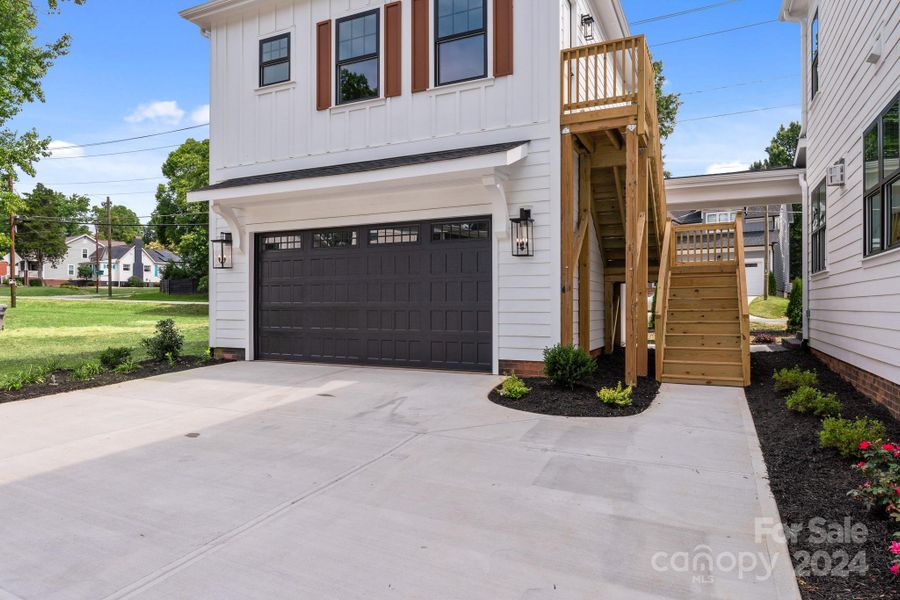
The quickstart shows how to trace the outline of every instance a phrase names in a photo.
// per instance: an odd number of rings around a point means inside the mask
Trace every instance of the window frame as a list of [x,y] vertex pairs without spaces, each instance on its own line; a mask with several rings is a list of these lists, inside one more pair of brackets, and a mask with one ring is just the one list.
[[[884,136],[884,119],[896,104],[900,115],[900,92],[898,92],[878,114],[872,122],[863,130],[862,141],[862,193],[864,226],[863,231],[863,256],[868,257],[877,255],[900,247],[900,235],[894,244],[889,243],[893,233],[891,229],[891,186],[900,180],[900,160],[897,168],[889,172],[885,171]],[[877,181],[870,187],[866,187],[866,137],[874,128],[876,132],[877,142]],[[877,225],[870,222],[870,201],[877,196],[879,197],[881,213],[881,222],[877,224],[880,230],[880,242],[877,248],[871,243],[871,234]]]
[[88,248],[82,248],[82,259],[86,259],[89,258],[89,253]]
[[[433,0],[433,38],[434,70],[433,77],[435,87],[440,87],[489,78],[489,64],[488,0],[482,0],[483,23],[481,29],[474,30],[442,37],[439,34],[439,4],[441,0]],[[483,74],[456,80],[442,82],[440,78],[440,48],[442,44],[478,36],[484,35],[483,70]]]
[[[827,180],[823,179],[820,184],[813,189],[810,201],[810,274],[816,274],[827,270]],[[820,202],[821,224],[816,228],[813,219],[813,204]]]
[[815,98],[820,88],[819,69],[819,56],[820,52],[819,43],[819,31],[820,27],[819,14],[819,10],[817,9],[811,22],[810,27],[810,77],[811,99]]
[[[334,65],[335,105],[340,106],[382,98],[382,85],[381,81],[382,73],[381,59],[382,59],[381,19],[380,8],[375,8],[335,20],[334,31]],[[372,14],[376,16],[375,34],[376,38],[374,53],[354,57],[350,59],[340,60],[340,27],[341,23],[365,17]],[[340,86],[340,71],[342,66],[365,62],[374,58],[376,62],[376,92],[374,96],[349,100],[342,100]]]
[[[259,40],[259,52],[258,56],[259,68],[259,88],[263,88],[286,83],[291,81],[291,32],[287,32]],[[284,58],[275,59],[267,61],[263,61],[263,48],[264,44],[275,41],[286,38],[287,42],[287,52]],[[264,71],[266,67],[277,65],[287,63],[288,70],[286,79],[280,81],[268,83],[264,83]]]

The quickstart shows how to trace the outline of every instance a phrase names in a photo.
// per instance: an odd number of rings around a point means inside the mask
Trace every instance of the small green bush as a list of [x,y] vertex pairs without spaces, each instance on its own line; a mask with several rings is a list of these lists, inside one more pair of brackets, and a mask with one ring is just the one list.
[[596,368],[596,364],[590,354],[581,348],[573,346],[564,346],[558,344],[550,348],[545,348],[543,352],[544,364],[544,375],[555,385],[572,389],[576,383],[593,374]]
[[28,287],[43,287],[43,282],[39,279],[30,279],[28,283]]
[[803,308],[802,304],[803,288],[803,284],[801,278],[795,278],[792,283],[791,289],[789,295],[789,301],[786,314],[788,320],[786,329],[790,332],[796,332],[801,330],[803,322]]
[[774,387],[776,391],[789,392],[805,386],[808,387],[816,387],[818,383],[817,375],[815,371],[805,371],[796,366],[790,369],[784,368],[773,373]]
[[115,372],[123,374],[127,374],[131,373],[135,371],[139,368],[139,364],[135,363],[130,357],[118,365],[114,368]]
[[149,338],[144,338],[141,343],[147,350],[151,358],[159,362],[166,361],[173,362],[181,356],[181,352],[183,345],[184,337],[175,326],[174,320],[170,319],[165,319],[159,321],[156,325],[156,334]]
[[116,368],[130,359],[132,352],[130,348],[126,347],[109,347],[100,354],[99,358],[101,365],[107,369],[112,370]]
[[603,403],[623,407],[632,404],[632,387],[630,386],[623,389],[622,382],[619,381],[616,388],[602,388],[597,392],[597,396]]
[[769,271],[768,276],[768,296],[777,296],[777,282],[775,273],[773,271]]
[[103,372],[103,368],[99,362],[91,361],[87,361],[75,368],[72,372],[72,377],[77,380],[82,381],[91,379],[99,375]]
[[126,285],[128,287],[143,287],[143,283],[142,279],[136,276],[132,276],[128,278]]
[[30,365],[22,369],[7,374],[0,378],[0,390],[7,391],[16,391],[21,389],[26,385],[44,383],[48,375],[52,373],[55,369],[53,365]]
[[846,457],[853,456],[861,456],[863,450],[860,446],[861,442],[868,441],[873,443],[884,438],[885,432],[885,426],[879,420],[866,418],[859,418],[852,420],[835,417],[828,417],[823,422],[823,428],[819,434],[821,448],[835,448],[842,455]]
[[825,395],[815,388],[807,386],[802,386],[794,391],[787,397],[786,404],[787,408],[795,412],[804,413],[812,412],[816,416],[836,416],[841,412],[842,406],[840,402],[834,394]]
[[200,277],[198,281],[197,288],[197,293],[204,293],[208,292],[209,286],[209,279],[208,275]]
[[519,377],[513,373],[508,377],[506,378],[498,389],[499,396],[507,397],[513,399],[519,399],[525,396],[531,391]]

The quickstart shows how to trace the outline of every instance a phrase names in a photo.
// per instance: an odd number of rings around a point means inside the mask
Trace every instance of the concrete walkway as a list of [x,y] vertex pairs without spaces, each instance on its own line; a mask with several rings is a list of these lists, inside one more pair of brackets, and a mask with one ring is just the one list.
[[757,517],[777,521],[750,415],[740,389],[665,385],[654,406],[639,416],[611,419],[565,419],[509,410],[486,401],[485,394],[500,378],[484,375],[265,363],[228,364],[0,406],[0,599],[137,598],[298,599],[603,599],[798,599],[786,549],[770,538],[754,536]]

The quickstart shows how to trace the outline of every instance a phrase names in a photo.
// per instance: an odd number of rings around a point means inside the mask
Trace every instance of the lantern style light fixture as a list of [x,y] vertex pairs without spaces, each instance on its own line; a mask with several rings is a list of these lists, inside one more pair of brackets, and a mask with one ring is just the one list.
[[220,238],[211,240],[213,259],[213,269],[229,269],[233,268],[232,253],[232,236],[230,232],[224,232],[220,234]]
[[534,221],[531,217],[531,210],[523,208],[520,211],[519,217],[510,219],[512,232],[511,230],[512,256],[530,257],[534,255],[533,238],[533,233]]
[[595,20],[593,16],[589,14],[582,14],[580,20],[583,31],[583,40],[590,41],[594,39],[593,26]]

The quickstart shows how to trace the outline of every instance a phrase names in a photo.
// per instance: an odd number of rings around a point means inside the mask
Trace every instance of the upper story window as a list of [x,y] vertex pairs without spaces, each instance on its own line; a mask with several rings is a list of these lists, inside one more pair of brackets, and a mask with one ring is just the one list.
[[379,97],[379,14],[378,9],[341,19],[337,21],[336,51],[337,60],[336,69],[337,104]]
[[486,0],[436,0],[437,8],[435,16],[435,49],[436,85],[442,85],[487,77],[487,59]]
[[898,94],[863,135],[863,155],[865,254],[869,255],[900,246],[900,96]]
[[811,26],[810,34],[811,56],[810,76],[811,80],[811,96],[814,97],[819,89],[819,74],[818,70],[819,60],[819,16],[817,11],[814,16]]
[[284,34],[260,41],[260,87],[282,83],[290,80],[290,34]]
[[826,221],[827,203],[826,182],[824,179],[811,194],[811,221],[810,225],[811,235],[810,241],[811,247],[811,272],[816,273],[824,270],[826,266]]
[[81,252],[82,257],[83,259],[87,259],[89,255],[89,252],[87,248],[83,248]]

